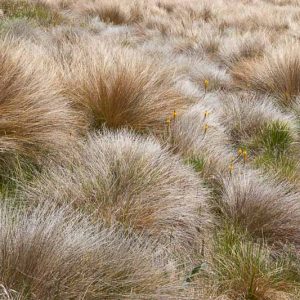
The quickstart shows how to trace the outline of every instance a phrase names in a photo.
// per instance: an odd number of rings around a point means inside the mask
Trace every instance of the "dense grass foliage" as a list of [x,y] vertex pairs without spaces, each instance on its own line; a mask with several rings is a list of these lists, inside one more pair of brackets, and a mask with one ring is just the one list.
[[252,1],[220,0],[0,0],[0,299],[9,300],[121,299],[238,300],[300,300],[300,135],[300,0],[262,0]]

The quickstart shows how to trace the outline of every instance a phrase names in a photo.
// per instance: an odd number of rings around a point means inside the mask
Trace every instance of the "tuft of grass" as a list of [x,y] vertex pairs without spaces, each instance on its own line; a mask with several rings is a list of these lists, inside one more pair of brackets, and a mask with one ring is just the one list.
[[272,247],[280,249],[283,244],[292,244],[299,248],[300,242],[300,236],[298,230],[300,219],[300,213],[299,192],[286,182],[268,179],[263,175],[256,171],[244,170],[236,173],[228,177],[223,177],[221,180],[220,194],[218,203],[216,204],[220,218],[246,231],[257,241],[263,240]]
[[207,192],[201,181],[189,167],[185,166],[179,158],[171,155],[152,138],[144,138],[125,130],[114,132],[107,132],[90,136],[87,144],[82,146],[79,152],[70,153],[70,161],[64,166],[53,166],[24,191],[32,202],[42,202],[49,198],[54,202],[61,204],[66,202],[88,214],[96,221],[102,221],[110,225],[118,223],[137,232],[144,232],[152,239],[158,240],[166,246],[186,251],[185,255],[194,251],[205,236],[211,224],[207,200]]
[[72,66],[72,71],[65,85],[69,97],[74,104],[78,111],[85,114],[87,124],[93,129],[99,129],[104,125],[113,129],[117,129],[125,127],[133,129],[140,132],[153,132],[158,133],[164,130],[166,117],[175,110],[181,112],[187,105],[187,101],[175,88],[173,84],[174,78],[171,69],[167,67],[157,66],[156,62],[140,55],[137,52],[124,49],[110,49],[98,44],[100,53],[96,54],[90,51],[91,47],[82,58],[84,66],[80,60]]
[[257,141],[258,147],[263,149],[264,152],[271,153],[278,159],[283,155],[290,149],[293,142],[293,137],[287,124],[283,122],[278,121],[268,124],[262,131]]
[[280,297],[291,295],[295,289],[299,287],[299,271],[295,266],[298,260],[291,256],[285,255],[282,257],[274,257],[271,252],[265,244],[258,244],[252,241],[247,234],[242,232],[236,228],[226,224],[215,236],[213,250],[214,248],[210,269],[213,282],[217,289],[219,294],[226,295],[235,300],[241,299],[256,300],[283,299]]
[[238,86],[247,89],[253,89],[253,90],[269,94],[273,94],[283,106],[290,107],[294,101],[296,96],[300,94],[300,70],[299,45],[285,45],[284,47],[275,49],[273,52],[267,54],[261,59],[244,60],[234,66],[232,70],[232,75]]
[[179,290],[175,276],[171,284],[170,276],[174,270],[167,267],[168,258],[158,246],[149,244],[143,237],[125,233],[121,228],[106,228],[92,225],[84,216],[65,207],[56,208],[48,203],[27,210],[12,208],[7,204],[1,203],[0,208],[0,223],[1,227],[0,240],[1,287],[6,291],[7,299],[12,299],[7,295],[18,296],[22,299],[64,299],[69,300],[77,298],[96,299],[117,299],[130,297],[135,299],[171,297],[172,293],[177,294]]
[[7,198],[15,198],[21,188],[22,185],[29,182],[34,179],[37,174],[41,171],[41,167],[33,163],[32,161],[16,156],[13,160],[13,164],[8,167],[6,171],[2,169],[5,168],[5,164],[0,171],[0,196]]
[[119,25],[128,23],[128,18],[125,13],[121,11],[120,7],[111,5],[104,5],[106,6],[101,6],[96,8],[90,9],[85,12],[89,14],[90,15],[95,16],[99,16],[101,20],[105,22],[106,23],[111,23],[115,25]]
[[252,146],[259,153],[255,159],[254,163],[257,167],[261,167],[266,170],[271,172],[276,173],[283,178],[286,178],[292,180],[297,178],[297,162],[295,158],[294,153],[296,150],[294,146],[294,139],[288,124],[278,121],[270,123],[264,128],[261,131],[252,144]]
[[187,164],[191,165],[194,169],[196,172],[201,173],[203,171],[205,164],[205,159],[203,158],[192,157],[186,160]]
[[56,11],[52,10],[51,8],[40,2],[34,3],[24,0],[0,0],[0,6],[3,11],[5,17],[13,19],[18,19],[23,18],[37,22],[38,25],[45,26],[55,26],[61,24],[63,20],[62,16]]
[[164,138],[170,145],[173,152],[180,154],[187,159],[194,157],[199,158],[204,158],[205,162],[202,166],[202,175],[205,177],[210,177],[213,175],[228,169],[228,167],[231,157],[227,144],[229,144],[229,140],[224,127],[220,124],[217,113],[212,108],[201,103],[199,103],[190,107],[187,111],[178,116],[176,120],[172,120],[170,126],[166,126],[167,132]]
[[[283,130],[289,129],[289,132],[295,131],[296,124],[294,115],[281,112],[279,108],[272,103],[273,98],[266,96],[260,96],[253,94],[240,93],[242,94],[231,94],[224,96],[221,102],[222,107],[221,118],[220,117],[222,124],[226,127],[230,134],[231,140],[234,144],[249,144],[249,141],[256,139],[258,135],[260,138],[263,131],[270,131],[270,124],[276,124],[272,127],[285,126],[288,128],[283,128]],[[277,129],[274,127],[273,131]]]
[[[39,165],[50,158],[57,159],[62,157],[67,149],[79,135],[78,121],[80,117],[76,118],[67,100],[63,97],[51,71],[45,74],[41,71],[43,63],[36,48],[30,48],[30,44],[24,43],[25,44],[5,40],[0,43],[0,176],[5,177],[13,169],[17,162],[17,158],[34,164]],[[30,50],[35,51],[36,57],[30,57]]]

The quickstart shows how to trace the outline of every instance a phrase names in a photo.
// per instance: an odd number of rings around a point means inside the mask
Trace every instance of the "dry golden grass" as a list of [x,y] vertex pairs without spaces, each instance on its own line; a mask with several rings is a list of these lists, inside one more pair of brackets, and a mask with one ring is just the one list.
[[68,146],[72,144],[78,136],[79,128],[77,121],[76,116],[72,111],[70,105],[66,99],[60,95],[60,91],[51,74],[51,69],[46,75],[42,71],[42,62],[39,58],[38,48],[31,48],[36,51],[36,58],[30,57],[30,45],[5,40],[0,42],[0,58],[1,62],[0,73],[0,151],[1,173],[6,172],[6,168],[10,169],[18,156],[28,160],[39,164],[47,157],[63,156]]
[[174,76],[168,67],[158,66],[156,62],[146,58],[133,51],[117,49],[109,49],[100,45],[102,49],[99,54],[92,57],[83,58],[84,64],[80,61],[73,66],[65,85],[68,97],[72,101],[79,111],[83,111],[86,116],[86,122],[93,128],[99,129],[103,125],[113,129],[125,127],[133,129],[140,132],[160,132],[164,129],[167,116],[175,109],[180,112],[187,106],[188,102],[174,87]]
[[97,16],[104,22],[111,23],[115,25],[125,24],[129,21],[128,18],[128,14],[123,10],[123,6],[121,6],[119,1],[111,0],[113,1],[106,1],[82,2],[77,2],[75,6],[75,9],[81,12],[82,14],[92,16],[94,17]]
[[254,60],[247,60],[241,62],[233,68],[232,73],[233,78],[236,80],[237,85],[257,91],[271,94],[278,98],[281,104],[289,106],[292,103],[294,98],[300,93],[300,69],[299,46],[291,44],[286,44],[286,45],[275,50],[271,53],[267,55],[262,59]]

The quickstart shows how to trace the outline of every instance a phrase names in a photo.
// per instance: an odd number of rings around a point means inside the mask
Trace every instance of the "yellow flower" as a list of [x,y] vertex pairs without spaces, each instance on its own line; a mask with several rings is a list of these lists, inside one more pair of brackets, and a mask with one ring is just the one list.
[[248,157],[247,151],[245,149],[243,152],[243,159],[245,163]]
[[207,111],[205,111],[204,116],[204,118],[207,118],[209,114],[209,112]]
[[208,124],[205,124],[204,129],[204,133],[206,133],[208,129],[209,125],[208,127]]
[[209,80],[205,79],[204,82],[205,92],[207,89],[209,84]]
[[243,151],[240,147],[238,150],[238,156],[241,156],[243,153]]
[[174,109],[173,116],[173,118],[176,119],[177,113]]

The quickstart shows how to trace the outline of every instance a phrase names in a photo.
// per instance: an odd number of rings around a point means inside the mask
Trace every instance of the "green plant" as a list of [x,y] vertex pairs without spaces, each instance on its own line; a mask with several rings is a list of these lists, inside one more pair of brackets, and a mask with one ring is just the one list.
[[202,172],[203,168],[204,168],[205,162],[204,158],[196,157],[192,157],[186,160],[187,164],[191,165],[197,173],[198,172]]
[[0,5],[5,17],[12,18],[23,18],[36,21],[40,25],[44,26],[55,25],[61,24],[63,20],[61,15],[57,12],[51,9],[45,5],[41,3],[31,3],[25,0],[0,0]]
[[296,160],[291,156],[282,156],[278,158],[277,158],[271,153],[267,152],[257,156],[254,161],[254,165],[258,168],[261,168],[266,171],[269,172],[277,173],[280,177],[284,179],[288,179],[292,181],[296,179],[297,179],[297,171],[298,169]]
[[250,300],[275,299],[277,292],[286,293],[292,292],[294,288],[299,286],[299,277],[298,268],[296,268],[295,256],[284,255],[284,257],[274,257],[270,251],[264,243],[258,244],[252,241],[248,234],[231,225],[225,225],[223,229],[216,233],[214,241],[214,249],[211,268],[213,276],[213,279],[217,281],[217,287],[220,293],[225,293],[233,299],[245,299]]
[[273,122],[263,129],[259,137],[258,144],[262,147],[264,152],[272,153],[276,158],[278,158],[285,154],[290,148],[293,141],[293,137],[287,124],[279,121],[275,121],[277,122]]
[[261,167],[267,171],[271,171],[277,173],[284,178],[294,179],[296,175],[297,171],[297,163],[294,157],[293,152],[293,137],[289,127],[286,123],[277,121],[269,124],[269,125],[262,129],[261,133],[257,136],[252,145],[252,146],[258,153],[257,157],[255,158],[254,163],[256,167]]
[[29,182],[41,171],[41,167],[36,164],[28,159],[23,158],[20,156],[16,155],[13,162],[8,169],[5,166],[5,164],[1,165],[0,163],[0,197],[7,197],[14,198],[18,192],[21,186]]

